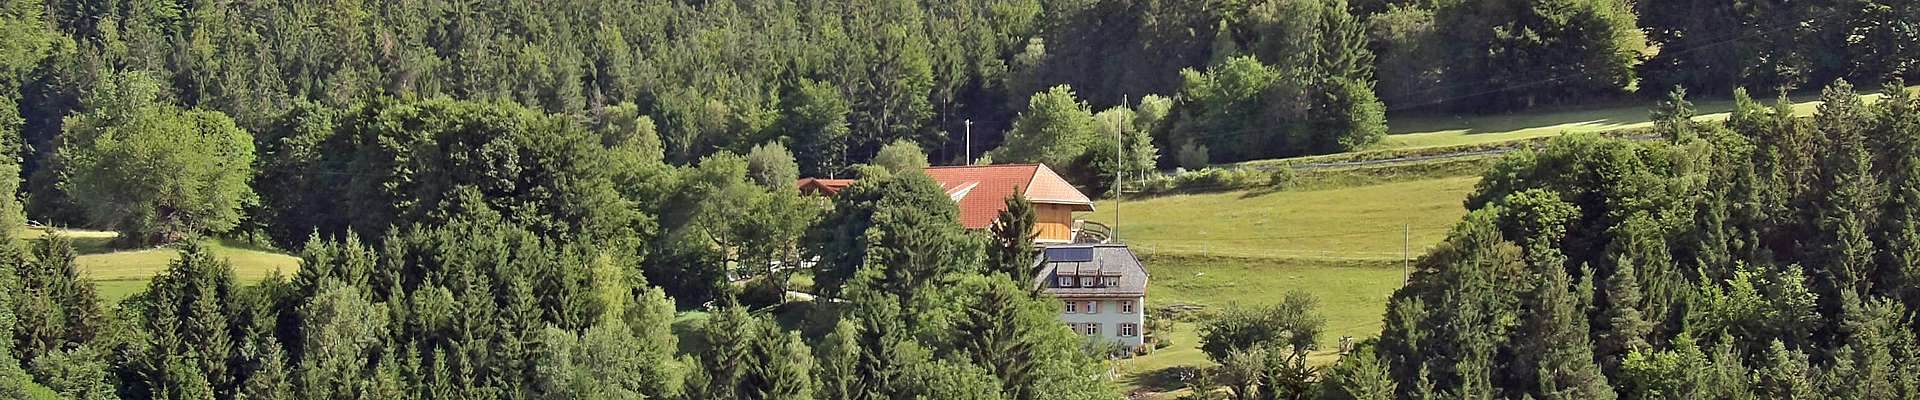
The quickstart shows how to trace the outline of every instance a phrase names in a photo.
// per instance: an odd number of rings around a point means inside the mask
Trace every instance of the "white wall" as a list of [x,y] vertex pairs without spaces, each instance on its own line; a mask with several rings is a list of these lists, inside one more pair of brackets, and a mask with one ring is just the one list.
[[[1080,324],[1095,323],[1100,325],[1100,337],[1118,342],[1129,349],[1143,344],[1144,324],[1144,298],[1132,298],[1133,306],[1133,313],[1122,313],[1120,305],[1122,299],[1103,298],[1093,299],[1059,298],[1058,302],[1061,309],[1061,321],[1071,327],[1076,327],[1075,332],[1084,335],[1079,328]],[[1135,335],[1131,337],[1120,337],[1120,326],[1123,322],[1136,325]],[[1094,314],[1084,313],[1086,301],[1098,301],[1098,312]],[[1075,313],[1065,313],[1064,309],[1066,301],[1074,301],[1076,306]]]

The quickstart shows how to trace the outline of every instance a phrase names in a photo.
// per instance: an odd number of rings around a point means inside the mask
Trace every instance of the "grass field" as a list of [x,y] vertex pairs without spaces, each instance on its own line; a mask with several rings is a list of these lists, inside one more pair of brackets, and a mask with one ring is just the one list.
[[[1595,132],[1651,126],[1649,111],[1656,102],[1638,101],[1602,106],[1585,106],[1575,109],[1527,112],[1493,115],[1406,116],[1389,118],[1389,135],[1374,150],[1451,146],[1519,140],[1579,132]],[[1733,107],[1731,98],[1692,99],[1699,120],[1724,120]],[[1820,103],[1809,100],[1818,97],[1817,92],[1793,96],[1797,101],[1792,108],[1797,115],[1811,115]],[[1870,103],[1882,96],[1876,93],[1863,96]],[[1855,88],[1862,92],[1873,92],[1880,88]],[[1770,105],[1773,98],[1757,99]]]
[[1153,254],[1179,254],[1257,258],[1298,258],[1351,260],[1400,260],[1404,241],[1410,229],[1410,252],[1416,255],[1445,235],[1446,230],[1466,214],[1462,202],[1480,178],[1476,176],[1455,176],[1380,184],[1264,193],[1247,191],[1170,196],[1127,201],[1117,206],[1110,200],[1100,202],[1084,219],[1115,225],[1118,208],[1118,236],[1141,252]]
[[[74,239],[76,250],[81,254],[76,260],[84,276],[94,281],[103,299],[110,303],[116,303],[145,289],[148,281],[165,270],[172,261],[178,258],[178,249],[170,247],[131,249],[115,249],[111,244],[116,237],[114,232],[75,230],[63,230],[62,234]],[[291,275],[298,267],[298,257],[229,240],[217,240],[209,244],[213,253],[230,261],[234,268],[236,280],[243,284],[253,284],[277,271],[284,275]],[[22,236],[27,239],[37,238],[47,233],[39,230],[31,230]]]
[[[1336,360],[1333,349],[1341,336],[1377,337],[1388,296],[1404,283],[1403,254],[1417,256],[1439,241],[1465,213],[1463,201],[1479,180],[1478,175],[1465,175],[1415,178],[1372,184],[1341,181],[1278,192],[1247,191],[1169,196],[1125,201],[1119,205],[1118,235],[1140,255],[1152,274],[1148,300],[1150,308],[1184,303],[1214,310],[1228,305],[1261,306],[1277,303],[1290,291],[1302,291],[1314,295],[1327,322],[1313,362],[1326,363]],[[1122,390],[1149,398],[1171,398],[1180,394],[1179,372],[1214,364],[1197,350],[1198,336],[1192,323],[1178,323],[1172,331],[1155,333],[1171,340],[1173,346],[1115,364]],[[1115,203],[1103,200],[1085,219],[1115,225]]]

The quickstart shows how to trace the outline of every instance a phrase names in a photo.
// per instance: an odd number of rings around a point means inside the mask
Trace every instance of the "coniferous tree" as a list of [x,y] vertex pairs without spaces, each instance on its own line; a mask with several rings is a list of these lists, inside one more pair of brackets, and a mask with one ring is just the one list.
[[1523,395],[1544,399],[1611,399],[1614,394],[1599,366],[1594,363],[1593,350],[1588,334],[1587,318],[1581,307],[1586,301],[1577,299],[1565,268],[1550,264],[1541,274],[1543,278],[1523,302],[1527,308],[1525,317],[1514,337],[1513,351],[1517,358],[1506,363],[1510,376],[1501,378],[1513,380],[1503,384],[1511,397]]
[[1898,83],[1893,83],[1884,92],[1884,97],[1876,106],[1876,128],[1872,136],[1879,139],[1883,146],[1879,151],[1888,169],[1881,175],[1888,178],[1885,204],[1876,234],[1876,248],[1882,249],[1880,265],[1876,271],[1875,292],[1902,300],[1909,309],[1920,306],[1920,109],[1920,103]]
[[1772,344],[1761,365],[1756,368],[1754,382],[1756,394],[1766,398],[1791,398],[1800,399],[1817,397],[1813,376],[1813,372],[1808,355],[1797,350],[1789,349],[1783,342],[1776,340]]
[[672,331],[674,311],[672,300],[666,297],[663,290],[657,287],[637,291],[631,304],[627,306],[623,317],[624,325],[629,328],[634,339],[633,347],[640,353],[641,359],[634,373],[641,382],[641,393],[656,397],[670,397],[680,393],[682,388],[680,372],[685,368],[673,356],[678,349],[677,338]]
[[815,265],[816,285],[828,296],[838,296],[847,284],[863,273],[874,273],[871,283],[893,294],[899,302],[911,302],[927,284],[949,278],[953,273],[978,271],[983,244],[958,224],[958,208],[930,178],[920,173],[897,173],[881,179],[864,179],[835,196],[833,209],[809,235],[809,242],[820,259]]
[[1481,209],[1470,213],[1433,252],[1421,260],[1421,267],[1408,287],[1397,292],[1391,303],[1381,344],[1404,397],[1423,393],[1459,397],[1489,398],[1495,396],[1492,375],[1493,354],[1518,319],[1515,280],[1497,278],[1525,274],[1521,249],[1503,239],[1496,223],[1499,210]]
[[1909,398],[1920,394],[1920,380],[1911,361],[1916,354],[1915,339],[1905,320],[1909,316],[1903,306],[1890,300],[1875,298],[1861,300],[1850,294],[1842,294],[1845,302],[1843,328],[1847,333],[1847,338],[1835,353],[1849,367],[1831,369],[1826,379],[1827,395],[1836,398]]
[[31,243],[31,259],[22,260],[16,268],[16,318],[25,325],[16,329],[12,338],[20,361],[29,365],[40,355],[73,349],[89,344],[107,322],[101,308],[92,282],[81,277],[71,239],[57,233],[52,233]]
[[859,325],[854,321],[844,319],[836,323],[832,331],[822,339],[816,347],[816,367],[815,376],[818,381],[816,393],[821,399],[855,399],[865,395],[864,378],[858,374],[857,365],[862,351],[858,344]]
[[954,297],[966,303],[958,312],[950,329],[954,342],[950,345],[963,359],[984,370],[998,382],[1000,397],[1009,399],[1082,398],[1099,397],[1103,392],[1093,388],[1099,383],[1089,381],[1090,371],[1086,367],[1092,361],[1084,348],[1085,340],[1061,327],[1057,317],[1057,303],[1023,288],[1024,280],[1015,280],[994,274],[965,277]]
[[[0,394],[24,399],[31,394],[43,389],[32,383],[32,379],[24,370],[15,355],[14,337],[16,326],[13,298],[16,276],[14,272],[19,255],[12,245],[0,245],[0,256],[9,259],[0,261],[0,340],[0,356]],[[0,232],[0,239],[6,239],[5,243],[11,243],[12,232]]]
[[1691,141],[1699,137],[1694,121],[1695,111],[1692,103],[1685,98],[1687,93],[1684,87],[1675,87],[1668,95],[1667,99],[1659,103],[1657,107],[1651,113],[1650,118],[1654,123],[1656,131],[1661,133],[1667,140],[1678,143]]
[[1869,224],[1877,218],[1879,187],[1878,179],[1872,175],[1871,156],[1865,136],[1869,121],[1866,108],[1846,82],[1841,81],[1823,91],[1821,105],[1814,120],[1822,134],[1822,158],[1820,162],[1820,197],[1817,204],[1815,225],[1818,230],[1819,265],[1824,274],[1834,280],[1830,290],[1843,291],[1861,294],[1871,286],[1870,273],[1874,268],[1874,246],[1868,236]]
[[747,398],[774,400],[800,400],[813,399],[816,388],[812,373],[815,368],[815,362],[811,349],[802,340],[798,332],[781,332],[780,328],[775,327],[766,332],[757,345],[761,362],[757,364],[758,386],[755,395]]
[[93,400],[104,400],[119,399],[111,382],[109,360],[96,348],[82,347],[68,350],[62,350],[43,355],[33,361],[30,372],[38,383],[63,398]]
[[234,397],[252,400],[292,400],[296,394],[293,385],[293,378],[287,365],[286,354],[279,342],[269,335],[256,335],[253,341],[249,342],[243,351],[250,367],[247,376],[239,385]]
[[1622,260],[1617,262],[1615,271],[1607,278],[1606,297],[1611,305],[1604,311],[1603,327],[1594,343],[1595,353],[1604,360],[1603,367],[1616,368],[1626,355],[1636,352],[1651,349],[1646,337],[1653,332],[1653,326],[1638,309],[1642,301],[1638,272],[1634,263]]
[[990,270],[1009,276],[1016,281],[1024,281],[1037,275],[1033,240],[1037,234],[1034,230],[1036,219],[1032,206],[1022,194],[1017,193],[1005,200],[1006,208],[999,213],[990,228],[992,240],[987,257]]
[[137,323],[148,336],[137,348],[145,351],[132,355],[141,361],[131,366],[140,369],[137,376],[150,378],[122,383],[136,390],[181,390],[188,394],[197,393],[199,385],[207,385],[207,391],[228,388],[234,377],[228,363],[234,348],[226,305],[234,302],[235,286],[231,264],[215,256],[205,243],[188,242],[164,272],[150,283],[146,291],[126,301],[138,317]]
[[1321,400],[1387,400],[1396,398],[1397,384],[1392,378],[1386,362],[1380,359],[1373,345],[1362,345],[1349,352],[1327,370],[1319,383]]
[[296,386],[305,399],[339,399],[399,396],[391,381],[379,371],[384,364],[394,362],[384,347],[383,337],[387,332],[389,322],[385,305],[371,302],[358,288],[328,280],[310,301],[300,308],[304,329],[308,332],[304,337]]

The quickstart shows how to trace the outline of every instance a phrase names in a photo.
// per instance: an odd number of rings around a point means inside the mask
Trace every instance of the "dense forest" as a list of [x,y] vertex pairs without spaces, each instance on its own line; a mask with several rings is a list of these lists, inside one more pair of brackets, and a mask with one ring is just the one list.
[[[0,13],[9,39],[0,87],[19,114],[3,125],[29,143],[23,156],[37,218],[81,223],[62,198],[57,151],[70,142],[66,118],[96,108],[84,100],[123,72],[147,73],[162,84],[156,101],[191,110],[219,111],[256,136],[265,136],[296,106],[348,110],[378,98],[492,100],[586,120],[624,106],[652,122],[670,164],[689,164],[716,152],[744,153],[754,146],[778,141],[794,152],[805,176],[848,176],[886,144],[905,139],[921,146],[937,164],[964,162],[1006,142],[1047,146],[993,154],[999,162],[1050,161],[1085,176],[1112,175],[1114,165],[1068,165],[1107,138],[1098,129],[1143,131],[1122,138],[1167,155],[1144,163],[1172,168],[1183,151],[1201,164],[1349,150],[1374,142],[1385,130],[1384,112],[1422,110],[1491,112],[1543,105],[1574,104],[1642,92],[1658,95],[1677,85],[1720,95],[1742,86],[1769,92],[1842,78],[1871,82],[1920,70],[1920,7],[1907,0],[1836,2],[1765,1],[1739,6],[1718,1],[1532,0],[1274,0],[1238,1],[971,0],[927,2],[905,0],[629,1],[343,1],[11,0]],[[1129,125],[1121,117],[1091,118],[1094,112],[1152,117]],[[1037,93],[1074,99],[1035,99]]]
[[1258,308],[1229,308],[1200,320],[1200,349],[1221,365],[1186,381],[1194,399],[1885,399],[1920,399],[1920,395],[1920,262],[1920,101],[1896,80],[1877,103],[1867,104],[1843,81],[1824,89],[1816,116],[1797,119],[1785,98],[1770,106],[1736,90],[1736,108],[1725,122],[1699,122],[1681,90],[1653,111],[1660,139],[1643,141],[1578,134],[1557,138],[1540,148],[1505,156],[1488,172],[1466,204],[1471,211],[1439,245],[1415,262],[1408,284],[1391,297],[1379,337],[1342,345],[1340,359],[1327,367],[1308,362],[1325,323],[1310,296],[1290,294],[1279,304]]
[[[1581,0],[1178,0],[352,1],[0,0],[0,151],[0,315],[0,398],[273,399],[424,398],[1114,399],[1100,361],[1110,353],[1059,327],[1054,302],[1028,288],[1032,255],[1019,228],[972,233],[956,224],[954,203],[918,169],[931,163],[1048,162],[1082,183],[1135,171],[1362,149],[1384,137],[1388,112],[1494,112],[1597,101],[1685,87],[1704,93],[1779,93],[1842,79],[1895,82],[1920,72],[1920,1],[1762,2]],[[1920,396],[1915,368],[1920,182],[1915,102],[1901,94],[1868,107],[1840,83],[1811,121],[1746,99],[1726,123],[1693,123],[1683,95],[1658,111],[1666,140],[1639,143],[1576,135],[1500,163],[1468,205],[1472,213],[1392,300],[1385,331],[1324,371],[1305,362],[1317,334],[1311,299],[1219,314],[1203,326],[1203,349],[1225,367],[1196,396],[1375,398],[1389,397],[1692,398]],[[118,231],[122,246],[173,245],[179,257],[138,296],[108,305],[80,272],[68,237],[20,238],[27,222]],[[201,242],[210,236],[256,239],[300,256],[293,275],[244,283]],[[830,202],[799,196],[790,186],[801,175],[862,178]],[[812,259],[813,290],[831,301],[783,305],[794,266]],[[676,325],[677,310],[711,309],[705,322]]]
[[1574,135],[1499,163],[1467,204],[1472,211],[1440,247],[1420,260],[1410,285],[1393,296],[1382,336],[1374,346],[1379,370],[1367,377],[1405,397],[1514,398],[1651,398],[1696,399],[1795,398],[1890,399],[1920,397],[1920,322],[1912,311],[1920,306],[1920,160],[1920,104],[1901,86],[1890,85],[1883,100],[1868,106],[1844,81],[1826,89],[1816,116],[1794,119],[1784,105],[1769,107],[1736,92],[1737,108],[1725,123],[1698,123],[1680,93],[1655,111],[1663,141],[1635,142]]

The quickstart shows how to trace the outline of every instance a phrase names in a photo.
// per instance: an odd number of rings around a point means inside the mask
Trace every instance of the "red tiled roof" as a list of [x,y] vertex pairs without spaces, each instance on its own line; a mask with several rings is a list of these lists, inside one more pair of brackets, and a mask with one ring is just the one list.
[[812,194],[816,193],[831,197],[856,181],[852,179],[827,179],[805,178],[797,181],[796,184],[797,189],[804,194]]
[[1093,211],[1093,202],[1045,165],[1039,164],[930,167],[925,170],[956,202],[961,211],[960,222],[968,228],[977,229],[988,227],[1005,207],[1005,199],[1017,193],[1024,193],[1032,203],[1073,205],[1076,211]]

